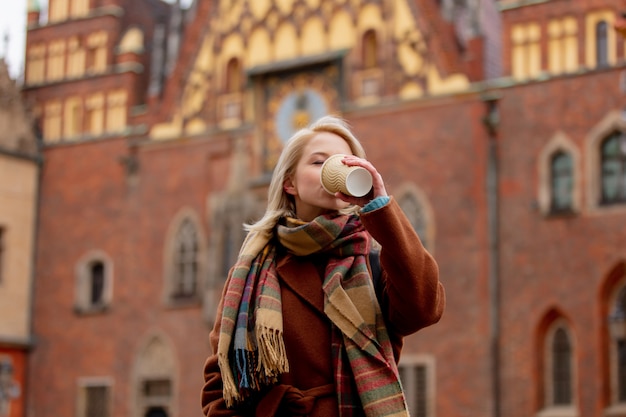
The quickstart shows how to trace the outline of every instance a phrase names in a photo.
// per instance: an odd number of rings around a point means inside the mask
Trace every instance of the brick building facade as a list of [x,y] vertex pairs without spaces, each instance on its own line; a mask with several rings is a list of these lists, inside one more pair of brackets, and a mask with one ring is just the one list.
[[268,179],[283,142],[298,126],[326,113],[340,114],[348,120],[439,265],[449,304],[441,322],[407,339],[400,368],[414,417],[626,416],[625,274],[624,257],[626,206],[624,91],[624,42],[611,28],[622,6],[617,0],[502,0],[498,2],[415,0],[195,1],[187,9],[150,0],[49,0],[47,21],[34,6],[30,7],[24,94],[39,121],[45,146],[40,197],[33,332],[36,342],[29,358],[28,416],[201,416],[199,401],[203,361],[209,353],[208,337],[222,285],[243,236],[241,224],[262,214]]

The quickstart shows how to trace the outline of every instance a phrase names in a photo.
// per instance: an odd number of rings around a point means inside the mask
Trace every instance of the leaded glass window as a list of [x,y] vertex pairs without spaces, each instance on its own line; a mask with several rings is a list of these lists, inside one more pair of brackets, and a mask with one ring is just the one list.
[[553,395],[553,405],[570,405],[572,402],[572,374],[571,370],[572,362],[572,350],[568,335],[562,327],[556,330],[552,344],[552,373]]
[[572,209],[573,199],[572,200],[573,186],[573,168],[572,157],[568,154],[564,152],[558,152],[552,157],[550,166],[551,176],[551,211],[556,212],[568,211]]
[[601,203],[606,204],[618,203],[626,201],[626,134],[617,131],[607,138],[601,145]]
[[109,409],[110,399],[109,401],[110,391],[109,386],[89,386],[85,388],[85,395],[86,399],[84,413],[84,417],[109,417],[111,414]]
[[198,271],[198,239],[197,232],[191,221],[187,219],[182,224],[179,230],[175,243],[174,266],[174,276],[173,297],[189,297],[195,295],[196,291]]

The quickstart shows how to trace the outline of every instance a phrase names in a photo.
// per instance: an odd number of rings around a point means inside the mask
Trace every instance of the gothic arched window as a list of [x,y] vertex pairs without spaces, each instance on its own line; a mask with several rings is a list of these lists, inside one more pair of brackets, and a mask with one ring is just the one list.
[[554,335],[552,343],[552,380],[553,392],[552,405],[568,405],[572,403],[572,349],[568,335],[564,328],[558,328]]
[[190,219],[184,220],[179,229],[174,247],[174,271],[172,291],[172,296],[176,298],[181,298],[190,297],[196,295],[197,287],[199,265],[198,258],[198,238],[196,229]]
[[615,132],[602,142],[600,150],[600,157],[601,199],[601,203],[608,204],[626,202],[626,134],[619,132]]
[[544,348],[541,359],[543,378],[543,405],[545,410],[540,414],[550,415],[557,414],[556,410],[562,410],[569,409],[572,415],[576,415],[576,394],[574,380],[575,371],[574,350],[570,328],[566,320],[553,313],[546,331],[543,344]]
[[573,200],[573,163],[571,155],[563,151],[559,151],[552,156],[550,164],[551,202],[551,212],[557,212],[568,211],[572,210]]

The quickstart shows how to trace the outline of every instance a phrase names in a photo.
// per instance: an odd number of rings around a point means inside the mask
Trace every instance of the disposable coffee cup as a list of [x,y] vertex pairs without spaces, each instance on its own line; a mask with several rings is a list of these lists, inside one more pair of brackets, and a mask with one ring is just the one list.
[[372,176],[366,169],[356,166],[349,166],[342,163],[342,159],[347,155],[341,154],[336,154],[329,157],[322,166],[321,171],[321,183],[324,189],[330,194],[334,194],[338,191],[351,196],[358,197],[365,196],[371,190],[373,183]]

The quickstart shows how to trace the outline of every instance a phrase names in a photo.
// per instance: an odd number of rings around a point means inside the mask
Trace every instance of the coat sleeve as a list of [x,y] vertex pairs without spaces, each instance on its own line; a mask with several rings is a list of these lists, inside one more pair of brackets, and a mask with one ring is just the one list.
[[[219,303],[214,326],[210,334],[210,342],[213,354],[208,357],[204,366],[204,385],[201,394],[201,402],[204,415],[208,417],[244,417],[236,410],[228,409],[223,398],[222,389],[222,380],[216,352],[219,338],[223,305],[223,295]],[[226,289],[228,282],[223,288]]]
[[362,214],[361,218],[364,225],[373,238],[381,245],[380,260],[382,272],[381,277],[381,306],[388,325],[400,336],[406,336],[439,321],[445,308],[445,290],[439,279],[439,271],[437,263],[424,247],[409,221],[393,197],[385,206]]

